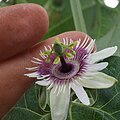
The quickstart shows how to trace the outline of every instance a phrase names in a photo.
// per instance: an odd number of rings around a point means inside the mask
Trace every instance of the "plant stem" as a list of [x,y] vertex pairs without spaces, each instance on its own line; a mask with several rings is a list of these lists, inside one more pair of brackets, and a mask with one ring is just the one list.
[[73,18],[75,26],[75,29],[79,31],[81,31],[87,33],[86,27],[83,15],[81,5],[80,0],[70,0],[71,10],[72,10]]

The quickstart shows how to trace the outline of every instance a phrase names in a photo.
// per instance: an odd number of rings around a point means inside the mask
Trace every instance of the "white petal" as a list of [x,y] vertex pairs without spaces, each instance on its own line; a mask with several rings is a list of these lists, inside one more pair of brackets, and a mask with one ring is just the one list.
[[78,78],[80,80],[78,80],[80,84],[84,87],[89,88],[101,89],[102,88],[108,88],[114,85],[116,83],[114,82],[118,82],[117,81],[115,78],[105,74],[101,72],[98,72],[94,75],[91,74],[91,76],[84,77],[84,79]]
[[48,86],[50,83],[50,81],[42,80],[40,81],[34,82],[37,84],[43,86]]
[[71,86],[77,96],[82,103],[86,105],[90,105],[90,102],[88,96],[86,92],[80,84],[75,83],[71,83]]
[[[68,85],[67,86],[64,92],[62,92],[58,95],[57,96],[55,92],[54,94],[55,88],[54,86],[52,89],[50,95],[50,102],[51,112],[52,120],[66,120],[69,106],[70,96],[70,89]],[[58,92],[57,90],[56,92]]]
[[95,53],[93,53],[89,56],[90,58],[90,63],[94,63],[109,57],[113,55],[116,51],[117,50],[117,46],[113,47],[111,47],[107,48]]
[[104,69],[108,66],[108,62],[104,62],[96,64],[88,65],[87,69],[88,67],[88,71],[100,71]]

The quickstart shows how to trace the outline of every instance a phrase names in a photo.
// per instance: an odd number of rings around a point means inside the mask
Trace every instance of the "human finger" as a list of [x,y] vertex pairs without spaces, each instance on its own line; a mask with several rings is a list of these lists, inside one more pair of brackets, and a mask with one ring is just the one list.
[[39,5],[30,3],[31,4],[19,4],[6,7],[0,8],[0,61],[7,58],[15,55],[29,48],[38,42],[44,35],[47,31],[48,27],[48,16],[44,8]]

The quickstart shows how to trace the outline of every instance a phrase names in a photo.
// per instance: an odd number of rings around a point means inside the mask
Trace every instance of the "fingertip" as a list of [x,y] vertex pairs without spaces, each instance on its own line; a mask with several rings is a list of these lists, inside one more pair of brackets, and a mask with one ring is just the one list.
[[31,3],[30,4],[26,3],[28,4],[19,4],[6,7],[0,9],[0,43],[1,41],[0,48],[0,60],[6,59],[19,53],[29,48],[34,45],[44,36],[48,29],[49,22],[47,13],[45,9],[39,5]]

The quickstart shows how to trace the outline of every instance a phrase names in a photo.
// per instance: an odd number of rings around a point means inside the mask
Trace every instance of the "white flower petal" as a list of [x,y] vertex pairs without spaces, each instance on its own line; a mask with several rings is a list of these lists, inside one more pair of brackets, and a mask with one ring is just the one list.
[[82,103],[86,105],[90,105],[90,102],[87,94],[83,87],[79,84],[75,83],[71,83],[71,87],[74,91],[77,96]]
[[104,88],[108,88],[114,85],[116,83],[114,82],[118,82],[117,81],[115,78],[105,74],[101,72],[97,72],[94,76],[92,73],[90,77],[90,75],[86,77],[83,78],[85,79],[78,78],[79,83],[84,87],[89,88],[94,88],[99,89]]
[[108,66],[108,62],[104,62],[96,64],[88,65],[87,69],[88,67],[88,71],[100,71],[104,69]]
[[93,53],[89,56],[90,58],[90,63],[94,63],[109,57],[113,55],[116,51],[117,50],[117,46],[113,47],[111,47],[107,48],[95,53]]
[[50,83],[51,82],[46,80],[43,80],[35,82],[37,84],[43,86],[48,86]]
[[[70,89],[68,85],[67,84],[65,91],[60,93],[61,94],[57,95],[56,94],[55,92],[54,94],[55,88],[56,90],[55,85],[52,89],[50,95],[50,102],[51,112],[52,120],[66,120],[69,106],[70,96]],[[57,90],[56,92],[58,92]]]

